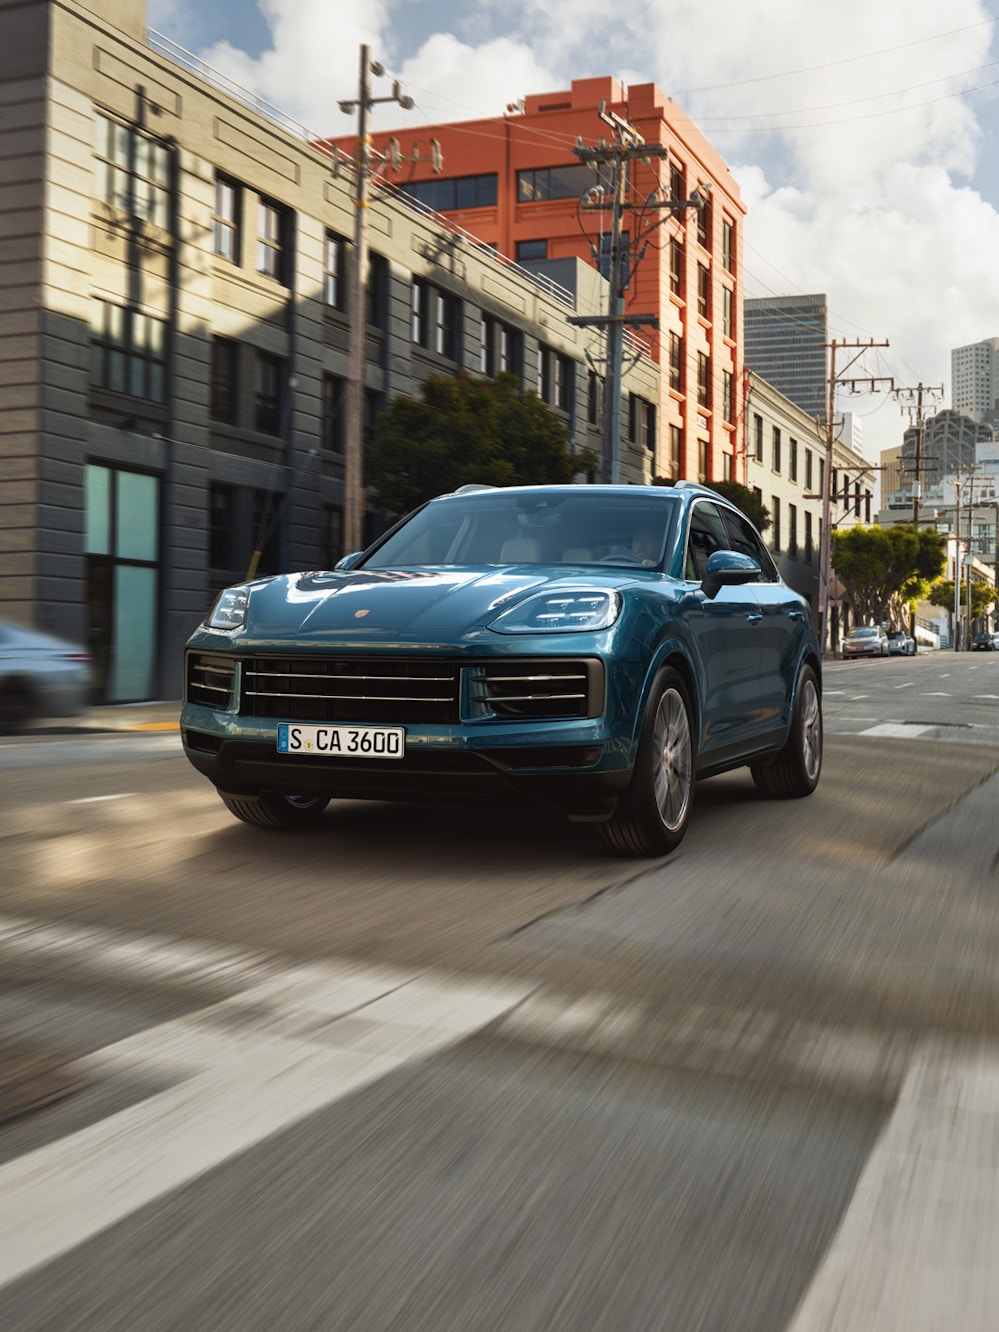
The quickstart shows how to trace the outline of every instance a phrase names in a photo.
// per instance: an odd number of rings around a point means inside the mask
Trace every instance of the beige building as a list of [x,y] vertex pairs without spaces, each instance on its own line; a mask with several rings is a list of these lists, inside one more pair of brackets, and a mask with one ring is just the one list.
[[[746,483],[769,510],[771,525],[764,534],[786,581],[818,610],[820,606],[820,572],[823,526],[823,492],[828,478],[830,485],[830,516],[832,531],[871,521],[876,472],[863,456],[839,438],[832,441],[832,470],[827,479],[827,448],[825,433],[815,420],[756,374],[747,371],[745,382]],[[835,579],[831,579],[830,622],[833,643],[837,642],[839,619]]]
[[[315,145],[315,136],[228,84],[225,91],[199,61],[146,30],[145,0],[0,0],[0,456],[0,616],[88,643],[101,700],[122,701],[177,694],[183,643],[221,585],[243,577],[256,550],[262,571],[328,566],[341,552],[343,406],[348,357],[353,178]],[[367,423],[394,394],[415,392],[428,372],[488,374],[509,367],[565,417],[575,445],[600,448],[590,360],[601,355],[601,337],[566,320],[605,301],[601,277],[583,263],[562,267],[559,280],[526,272],[437,217],[376,190],[371,211],[371,273],[365,305]],[[658,368],[644,355],[629,370],[622,402],[623,479],[650,480],[660,391]]]

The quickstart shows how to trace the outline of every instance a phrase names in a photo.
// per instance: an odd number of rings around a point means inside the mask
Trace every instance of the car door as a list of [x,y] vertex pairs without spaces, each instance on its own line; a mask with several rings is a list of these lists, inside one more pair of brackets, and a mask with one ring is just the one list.
[[760,632],[762,617],[754,585],[724,586],[710,599],[701,588],[709,556],[718,550],[731,549],[728,532],[720,506],[709,500],[696,500],[692,507],[688,527],[684,576],[692,589],[684,601],[685,617],[702,678],[702,752],[721,758],[728,750],[736,751],[759,726],[760,697]]
[[773,559],[755,528],[741,513],[725,508],[725,515],[732,549],[751,556],[761,567],[760,579],[746,588],[756,596],[762,616],[758,638],[760,649],[759,679],[761,700],[760,723],[761,735],[784,727],[790,722],[790,708],[801,641],[807,631],[808,615],[800,597],[782,581]]

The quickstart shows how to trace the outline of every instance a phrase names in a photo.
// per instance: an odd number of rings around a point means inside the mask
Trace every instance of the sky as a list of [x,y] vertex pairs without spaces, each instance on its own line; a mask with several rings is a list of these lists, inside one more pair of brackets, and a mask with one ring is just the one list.
[[[498,115],[525,94],[567,89],[573,79],[611,75],[626,85],[653,82],[680,105],[728,164],[748,208],[743,238],[746,295],[826,293],[832,338],[891,344],[862,354],[850,374],[893,377],[897,388],[942,388],[942,394],[923,396],[928,411],[950,405],[950,349],[999,334],[999,0],[840,0],[834,7],[811,0],[632,0],[622,8],[602,0],[282,0],[148,0],[149,26],[319,134],[351,133],[355,123],[338,109],[339,101],[356,95],[359,45],[366,43],[388,74],[372,91],[387,96],[396,77],[416,103],[412,110],[377,108],[374,126],[416,131],[421,124]],[[841,392],[836,406],[860,416],[866,456],[900,443],[911,416],[891,392],[853,395]]]

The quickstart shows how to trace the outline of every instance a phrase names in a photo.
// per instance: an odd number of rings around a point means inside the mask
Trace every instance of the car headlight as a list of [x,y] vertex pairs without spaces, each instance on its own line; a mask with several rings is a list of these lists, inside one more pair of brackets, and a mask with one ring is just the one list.
[[592,632],[606,629],[613,625],[620,613],[621,599],[617,591],[600,589],[580,589],[569,591],[553,591],[536,594],[499,615],[489,626],[495,632],[510,634],[586,631]]
[[224,589],[218,596],[206,621],[209,628],[228,630],[244,627],[245,623],[249,599],[249,590],[244,586]]

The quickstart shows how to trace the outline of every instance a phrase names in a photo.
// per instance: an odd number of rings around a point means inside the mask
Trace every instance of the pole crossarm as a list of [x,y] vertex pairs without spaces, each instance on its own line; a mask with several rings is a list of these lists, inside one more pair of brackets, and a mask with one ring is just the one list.
[[565,319],[568,324],[583,327],[606,327],[613,323],[617,323],[637,327],[651,327],[655,329],[659,329],[659,320],[657,316],[649,314],[645,315],[637,315],[622,314],[618,315],[580,316],[570,316]]

